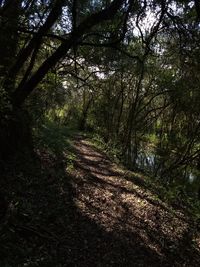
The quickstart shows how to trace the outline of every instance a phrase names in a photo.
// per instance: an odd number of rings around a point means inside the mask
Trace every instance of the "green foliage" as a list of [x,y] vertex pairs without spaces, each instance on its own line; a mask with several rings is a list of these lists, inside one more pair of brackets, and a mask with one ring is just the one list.
[[96,134],[91,134],[93,135],[89,135],[90,137],[91,142],[94,146],[103,151],[113,160],[117,163],[121,162],[120,161],[119,159],[120,153],[120,151],[117,145],[118,144],[113,144],[113,142],[110,142],[106,143],[100,135]]
[[38,129],[35,129],[35,135],[34,133],[35,143],[38,148],[44,148],[48,149],[51,153],[56,154],[62,154],[62,152],[70,147],[70,137],[72,137],[75,133],[73,129],[70,129],[54,122],[50,121],[45,121],[47,122]]
[[67,169],[66,169],[69,173],[74,170],[74,162],[76,158],[75,152],[74,154],[73,152],[69,150],[66,158],[67,164]]
[[[154,198],[190,211],[195,220],[200,220],[200,202],[198,198],[200,163],[200,100],[199,79],[200,67],[198,11],[191,1],[172,1],[167,4],[163,1],[138,1],[134,5],[129,1],[117,8],[109,20],[104,9],[116,1],[48,1],[12,1],[0,1],[0,47],[1,52],[0,75],[0,165],[8,159],[1,154],[3,144],[13,158],[15,150],[21,150],[21,156],[15,156],[14,162],[5,165],[6,178],[1,181],[3,190],[7,192],[10,203],[17,215],[12,215],[21,225],[32,222],[46,226],[49,221],[48,216],[58,218],[66,212],[65,202],[63,205],[63,190],[70,179],[65,174],[73,172],[76,155],[72,148],[71,141],[79,129],[86,131],[91,143],[104,152],[117,163],[122,162],[131,169],[148,172],[151,177],[144,179],[145,186],[154,192]],[[16,239],[12,248],[10,244],[15,233],[12,227],[6,229],[8,237],[2,234],[3,239],[12,249],[10,253],[6,246],[4,253],[12,257],[12,251],[18,260],[25,255],[26,260],[23,264],[27,266],[43,266],[43,259],[40,254],[29,260],[29,256],[35,249],[18,246]],[[27,155],[34,159],[35,154],[30,151],[32,147],[41,160],[41,166],[32,164]],[[33,146],[23,154],[22,145],[32,143],[31,134],[27,134],[32,127]],[[196,180],[190,183],[188,175],[191,169],[195,174]],[[37,199],[36,192],[45,200],[38,204],[32,196]],[[30,121],[21,108],[22,104],[30,115]],[[49,255],[44,251],[46,263],[53,252]],[[142,168],[139,163],[141,156],[144,156]],[[40,249],[43,250],[43,243],[39,241]],[[63,226],[67,224],[67,220],[64,216]],[[44,214],[36,214],[41,209]],[[58,183],[51,182],[58,178]],[[45,190],[49,192],[45,198]],[[147,23],[148,16],[152,18]],[[53,208],[50,212],[48,205]],[[79,31],[75,30],[78,25]]]
[[[12,109],[12,106],[9,100],[9,97],[7,92],[1,87],[0,88],[0,113],[1,119],[3,115],[7,113],[8,115],[9,111],[13,110]],[[4,117],[3,119],[5,120],[9,118]]]

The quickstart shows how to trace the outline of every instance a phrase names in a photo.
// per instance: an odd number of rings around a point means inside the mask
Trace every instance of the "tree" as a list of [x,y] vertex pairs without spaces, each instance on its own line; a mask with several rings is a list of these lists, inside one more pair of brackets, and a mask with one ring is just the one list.
[[[31,21],[31,16],[37,9],[42,7],[40,1],[15,1],[20,10],[20,15],[16,15],[16,19],[13,19],[6,27],[5,32],[11,26],[15,34],[21,30],[16,27],[15,20],[19,18],[22,22],[25,16],[29,27],[22,30],[28,34],[32,34],[30,41],[26,42],[23,46],[19,45],[18,51],[15,49],[13,54],[8,52],[11,58],[10,59],[11,64],[6,72],[3,78],[2,89],[6,94],[6,101],[9,107],[1,111],[1,116],[0,123],[1,127],[0,144],[2,148],[2,154],[7,154],[11,148],[16,146],[17,141],[24,139],[24,134],[22,139],[19,129],[26,129],[25,124],[22,123],[23,119],[21,108],[25,100],[38,85],[52,67],[53,67],[69,53],[73,53],[84,39],[91,38],[89,37],[96,34],[90,31],[106,21],[119,20],[118,30],[123,32],[123,28],[131,10],[133,2],[131,0],[126,3],[122,0],[115,0],[110,3],[104,3],[100,6],[94,6],[88,15],[88,13],[77,0],[71,1],[68,6],[61,0],[47,1],[47,16],[42,12],[42,16],[37,18],[36,21]],[[51,54],[38,66],[36,61],[40,55],[40,51],[45,45],[45,38],[55,38],[61,40]],[[56,31],[56,23],[62,15],[68,21],[70,30],[65,32],[64,37],[55,35]],[[7,5],[11,7],[10,1],[6,1],[2,5],[2,18],[6,19],[6,13],[3,12],[7,9]],[[2,59],[1,66],[3,71],[6,67],[6,63]],[[9,81],[15,81],[11,87]],[[77,16],[82,13],[84,16]],[[86,6],[90,2],[86,2]],[[8,49],[13,50],[13,47]],[[5,93],[2,93],[3,98]],[[102,37],[98,39],[101,41]],[[114,40],[118,42],[121,40]],[[25,26],[22,24],[22,28]]]
[[[27,143],[30,138],[27,116],[24,111],[25,101],[45,78],[47,74],[55,67],[67,60],[72,60],[74,64],[75,76],[80,53],[85,59],[88,55],[91,67],[100,64],[116,68],[119,63],[115,58],[113,51],[117,51],[121,58],[125,55],[134,60],[137,66],[132,69],[138,78],[136,94],[127,109],[128,117],[123,127],[125,132],[124,139],[124,151],[131,145],[133,135],[136,135],[136,115],[141,107],[140,105],[145,105],[141,92],[146,73],[146,66],[149,56],[161,56],[157,53],[159,36],[171,37],[175,33],[186,45],[181,42],[181,51],[186,51],[188,41],[185,33],[197,32],[199,13],[199,6],[197,2],[156,0],[152,1],[115,0],[111,1],[86,1],[73,0],[69,1],[57,0],[38,1],[6,0],[1,3],[1,47],[3,56],[0,63],[0,68],[1,87],[0,94],[2,106],[0,110],[0,124],[1,128],[0,139],[0,145],[2,149],[2,155],[19,147],[22,142]],[[124,94],[122,89],[116,97],[116,103],[120,99],[121,107],[115,123],[118,133],[124,105],[123,100]],[[83,106],[82,124],[85,124],[91,100]],[[153,20],[150,27],[145,28],[145,20],[150,11],[153,15]],[[133,28],[137,29],[137,37],[133,31]],[[139,74],[136,72],[139,65]],[[106,48],[111,48],[107,53]],[[8,38],[11,32],[12,38]]]

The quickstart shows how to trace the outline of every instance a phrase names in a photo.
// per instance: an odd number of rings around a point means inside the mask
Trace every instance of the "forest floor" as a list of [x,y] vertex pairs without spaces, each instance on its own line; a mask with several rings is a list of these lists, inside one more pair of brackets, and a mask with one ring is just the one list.
[[0,237],[1,241],[0,248],[0,266],[14,267],[29,266],[82,267],[131,266],[135,267],[172,266],[200,266],[200,235],[189,216],[182,211],[171,207],[157,197],[156,193],[149,189],[141,174],[132,174],[112,162],[107,155],[95,147],[85,138],[77,136],[73,143],[73,168],[67,166],[64,158],[58,160],[54,158],[46,157],[44,153],[40,152],[41,161],[43,165],[47,164],[49,168],[48,175],[44,175],[43,179],[39,178],[23,186],[23,178],[19,182],[22,189],[15,193],[15,199],[10,207],[11,213],[7,223],[1,228]]
[[157,198],[155,194],[149,191],[141,175],[131,175],[125,170],[121,169],[115,164],[103,153],[94,147],[86,140],[79,138],[74,143],[77,157],[73,173],[76,192],[74,200],[77,208],[84,218],[87,218],[86,223],[83,228],[79,229],[84,236],[83,240],[85,245],[80,252],[80,266],[200,266],[200,237],[196,231],[195,234],[190,222],[182,212],[171,208]]

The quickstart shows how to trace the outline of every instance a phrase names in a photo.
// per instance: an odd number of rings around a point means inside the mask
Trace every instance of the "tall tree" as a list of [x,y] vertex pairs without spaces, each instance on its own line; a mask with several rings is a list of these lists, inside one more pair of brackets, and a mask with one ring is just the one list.
[[[31,33],[32,35],[31,39],[24,46],[20,48],[15,61],[10,64],[8,70],[6,70],[2,84],[2,89],[9,93],[8,94],[7,98],[10,102],[9,109],[1,113],[1,128],[0,143],[3,153],[8,151],[8,144],[14,147],[14,146],[18,139],[22,140],[19,128],[25,128],[25,125],[20,123],[23,119],[23,117],[20,110],[25,100],[38,85],[52,67],[53,67],[69,53],[73,52],[74,48],[78,46],[81,42],[89,36],[92,30],[99,25],[107,21],[115,20],[116,16],[121,18],[121,28],[127,18],[123,14],[129,14],[133,1],[114,0],[109,5],[101,3],[103,4],[95,8],[88,13],[87,8],[84,13],[79,2],[75,0],[71,2],[71,7],[62,0],[57,0],[48,2],[48,10],[47,15],[43,13],[42,17],[38,17],[37,21],[32,23],[30,17],[28,23],[29,21],[30,27],[26,31]],[[45,46],[44,40],[48,37],[61,39],[60,43],[55,49],[42,63],[38,68],[35,60],[38,58],[40,49]],[[69,31],[65,33],[64,37],[55,36],[57,21],[62,17],[72,26]],[[28,6],[35,5],[34,7],[37,8],[39,2],[25,1],[16,1],[14,2],[21,7],[21,15],[23,18],[23,13]],[[12,27],[13,36],[17,36],[19,30],[16,23],[16,19],[9,21],[7,27]],[[15,84],[11,90],[8,90],[8,80],[15,80]],[[6,1],[2,7],[3,11],[7,9],[7,2],[11,9],[10,1]],[[76,16],[81,14],[84,14],[80,21],[77,21]],[[6,13],[3,13],[4,21],[6,18]],[[8,50],[10,57],[13,53],[13,49],[11,54]],[[4,32],[8,29],[4,28]],[[33,8],[32,6],[33,13],[35,14]]]

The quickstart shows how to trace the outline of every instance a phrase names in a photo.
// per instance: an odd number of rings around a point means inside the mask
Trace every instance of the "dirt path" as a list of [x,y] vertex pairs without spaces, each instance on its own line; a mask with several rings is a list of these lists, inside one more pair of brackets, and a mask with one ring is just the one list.
[[197,241],[193,239],[189,223],[185,220],[184,215],[179,212],[171,212],[168,206],[155,198],[154,194],[146,189],[141,177],[128,178],[123,170],[118,169],[104,154],[93,147],[85,139],[79,138],[74,143],[77,156],[73,173],[73,185],[75,194],[74,199],[74,204],[82,219],[77,217],[77,231],[82,244],[77,248],[78,262],[75,266],[140,266],[200,266],[200,256]]
[[16,176],[12,175],[13,183],[9,183],[8,192],[14,192],[10,214],[6,223],[0,226],[0,266],[21,266],[76,267],[162,267],[170,266],[193,267],[200,267],[200,240],[194,232],[188,218],[179,211],[172,211],[165,203],[158,200],[155,193],[151,192],[141,175],[127,173],[111,162],[106,155],[96,149],[86,140],[81,137],[75,138],[74,147],[76,158],[74,164],[74,168],[70,168],[68,157],[72,151],[70,146],[64,146],[65,135],[60,142],[63,146],[62,155],[50,154],[51,150],[40,151],[40,156],[44,172],[40,173],[42,169],[38,168],[38,177],[35,173],[37,169],[30,168],[34,176]]

